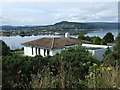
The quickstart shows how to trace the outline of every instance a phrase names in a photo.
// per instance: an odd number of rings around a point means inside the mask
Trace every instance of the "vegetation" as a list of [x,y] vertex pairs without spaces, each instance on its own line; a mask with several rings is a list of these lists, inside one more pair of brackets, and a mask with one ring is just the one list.
[[97,45],[107,45],[107,43],[111,43],[114,42],[114,37],[112,33],[108,32],[102,39],[100,37],[96,36],[91,37],[87,36],[85,36],[82,34],[79,35],[78,38],[79,39],[90,41],[94,44]]
[[81,34],[78,36],[78,40],[79,39],[85,40],[87,38],[83,35],[85,34]]
[[[64,50],[60,53],[55,55],[56,56],[49,56],[45,57],[39,56],[31,57],[11,54],[2,56],[3,62],[3,80],[2,82],[3,88],[120,88],[120,40],[120,33],[116,39],[116,45],[113,50],[109,50],[111,49],[109,47],[104,54],[104,58],[102,62],[99,62],[96,58],[92,56],[86,48],[81,46],[76,46],[72,48],[68,48]],[[95,40],[93,39],[97,37],[92,37],[91,40]]]
[[1,46],[0,47],[2,47],[0,51],[0,55],[5,55],[3,56],[7,55],[10,55],[10,49],[6,44],[4,41],[0,40],[0,44]]
[[113,49],[115,50],[112,51],[108,49],[105,53],[104,56],[105,56],[103,61],[104,61],[105,64],[115,66],[116,64],[120,65],[120,33],[119,33],[117,38],[116,39],[116,45]]
[[119,70],[120,67],[116,65],[115,67],[111,66],[107,66],[104,64],[99,65],[95,64],[92,64],[94,65],[90,67],[89,71],[89,75],[86,76],[87,84],[88,88],[119,88],[120,86],[120,68]]
[[101,38],[99,37],[95,37],[93,40],[93,44],[98,45],[102,44],[101,43]]
[[113,42],[114,41],[114,37],[112,33],[108,32],[103,38],[103,40],[104,40],[109,43]]
[[[61,88],[78,87],[86,87],[85,83],[84,85],[83,83],[85,79],[85,75],[89,74],[88,73],[89,66],[91,66],[93,62],[94,63],[98,63],[100,62],[96,60],[96,58],[91,55],[86,48],[79,46],[75,46],[77,47],[67,49],[61,52],[61,53],[51,57],[46,57],[38,56],[34,57],[20,56],[16,55],[8,56],[3,56],[3,85],[4,89],[6,87],[17,88],[17,87],[21,88],[30,87],[34,85],[35,84],[32,78],[31,75],[36,77],[42,74],[41,78],[37,79],[39,80],[43,79],[40,83],[36,83],[38,84],[42,83],[43,80],[47,78],[49,78],[50,80],[47,79],[46,82],[44,81],[46,85],[46,86],[43,87],[47,87],[47,83],[48,84],[52,82],[54,82],[54,87],[59,87],[57,88],[63,87]],[[30,84],[30,83],[34,83],[34,84]],[[42,75],[45,74],[46,72],[46,75]],[[47,76],[48,74],[49,76],[49,77]],[[71,80],[74,79],[74,81]],[[52,88],[52,86],[49,87]],[[52,80],[54,81],[51,81]]]
[[120,50],[119,48],[120,44],[120,33],[119,33],[117,38],[116,41],[116,46],[112,49],[114,50],[110,50],[110,48],[107,49],[103,56],[104,56],[103,62],[99,65],[97,64],[93,64],[93,66],[90,66],[89,70],[89,74],[90,75],[86,76],[87,82],[88,85],[86,85],[90,88],[120,88],[120,54],[119,50]]

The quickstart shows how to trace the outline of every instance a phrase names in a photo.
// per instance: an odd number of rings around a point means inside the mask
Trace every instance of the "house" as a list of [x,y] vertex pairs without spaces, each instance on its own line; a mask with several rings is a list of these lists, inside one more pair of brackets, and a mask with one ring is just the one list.
[[51,37],[53,38],[49,37],[42,38],[35,40],[20,44],[23,45],[24,45],[24,55],[31,56],[39,55],[46,56],[50,55],[51,56],[56,55],[54,54],[58,53],[65,48],[72,47],[76,45],[82,45],[83,43],[88,44],[92,43],[91,42],[83,40],[80,40],[75,38],[71,38],[68,32],[67,34],[66,32],[65,37]]
[[71,38],[69,33],[65,33],[65,37],[48,37],[42,38],[35,40],[20,44],[23,45],[24,45],[24,55],[29,56],[42,55],[43,57],[46,56],[50,55],[51,56],[55,55],[55,54],[60,52],[65,48],[67,48],[72,47],[76,45],[80,45],[86,47],[90,53],[96,57],[97,59],[101,61],[103,59],[103,55],[106,50],[107,47],[110,47],[112,50],[112,46],[98,45],[94,45],[90,43],[92,42],[87,41],[74,38]]
[[108,47],[112,50],[113,50],[113,47],[112,46],[100,45],[86,44],[82,44],[82,46],[86,47],[90,53],[94,56],[100,61],[104,58],[103,55]]

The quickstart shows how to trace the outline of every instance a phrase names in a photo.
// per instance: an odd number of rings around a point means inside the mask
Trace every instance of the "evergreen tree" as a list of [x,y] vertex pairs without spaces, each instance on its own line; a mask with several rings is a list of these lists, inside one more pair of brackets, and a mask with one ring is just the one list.
[[110,32],[109,32],[103,37],[103,41],[104,40],[108,43],[110,43],[114,41],[114,37],[112,33]]

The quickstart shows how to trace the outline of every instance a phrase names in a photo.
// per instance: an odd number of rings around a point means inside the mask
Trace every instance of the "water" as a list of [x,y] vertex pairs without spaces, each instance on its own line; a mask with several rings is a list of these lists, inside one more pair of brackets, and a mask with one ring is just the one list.
[[[21,44],[22,43],[33,40],[45,37],[64,37],[64,35],[40,35],[36,36],[27,36],[23,37],[19,36],[8,36],[10,37],[6,36],[0,36],[0,39],[4,41],[10,48],[10,49],[14,50],[15,49],[19,49],[23,47]],[[118,32],[118,30],[116,29],[113,29],[109,30],[98,30],[87,33],[86,35],[91,36],[98,36],[102,38],[107,32],[112,32],[115,37],[117,36]],[[71,37],[77,38],[78,35],[71,35]]]
[[103,38],[104,37],[106,33],[111,32],[114,36],[114,38],[116,38],[118,33],[118,29],[109,29],[105,30],[98,30],[92,31],[86,34],[87,37],[87,35],[90,36],[100,36],[98,37]]
[[[4,41],[10,48],[11,49],[13,50],[22,48],[23,46],[20,44],[22,43],[33,40],[45,37],[64,37],[64,35],[39,35],[35,36],[27,36],[23,37],[19,36],[0,36],[0,39]],[[71,36],[77,38],[77,35],[73,35]]]

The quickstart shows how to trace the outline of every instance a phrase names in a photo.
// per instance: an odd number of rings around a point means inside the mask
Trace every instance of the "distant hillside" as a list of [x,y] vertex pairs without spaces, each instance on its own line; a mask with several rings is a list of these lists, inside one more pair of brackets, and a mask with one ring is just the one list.
[[53,25],[39,26],[2,26],[2,29],[8,30],[11,29],[20,29],[24,30],[22,29],[31,30],[51,30],[56,31],[61,30],[59,31],[64,30],[74,30],[89,29],[97,29],[101,28],[106,29],[114,29],[118,28],[118,23],[112,23],[100,22],[96,22],[92,23],[94,22],[88,23],[83,23],[73,22],[63,21],[61,22],[56,23]]

